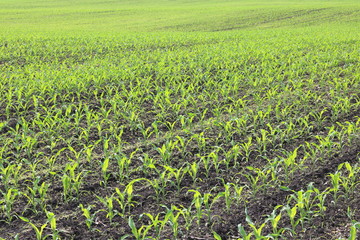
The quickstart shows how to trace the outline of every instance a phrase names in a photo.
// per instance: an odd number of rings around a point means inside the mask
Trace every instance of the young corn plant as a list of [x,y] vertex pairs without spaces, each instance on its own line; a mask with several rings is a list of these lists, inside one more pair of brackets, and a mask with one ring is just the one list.
[[48,223],[50,223],[50,227],[52,232],[52,239],[55,240],[60,239],[59,230],[58,232],[56,221],[56,217],[54,213],[50,212],[45,209],[45,211],[47,218]]
[[195,206],[196,212],[197,223],[199,226],[201,220],[206,213],[207,217],[207,223],[210,224],[211,220],[211,209],[213,204],[220,198],[224,196],[223,192],[218,194],[210,201],[212,196],[212,194],[208,193],[204,193],[204,195],[202,195],[199,191],[195,190],[189,190],[188,193],[194,193],[193,198],[192,204],[190,205]]
[[189,141],[187,141],[184,137],[178,136],[176,136],[176,147],[180,153],[182,158],[186,157],[186,156],[188,153],[186,149],[187,149]]
[[347,121],[345,124],[344,124],[337,122],[337,125],[342,129],[338,131],[337,132],[337,136],[339,141],[339,145],[342,150],[345,146],[347,146],[351,145],[352,141],[356,135],[356,125]]
[[250,166],[246,168],[252,172],[248,173],[243,173],[242,175],[246,177],[250,183],[249,186],[251,190],[251,195],[254,197],[260,192],[266,189],[266,187],[272,182],[269,182],[269,176],[271,175],[271,171],[270,169],[266,170],[267,169],[262,170],[258,168],[250,167]]
[[139,159],[142,163],[140,167],[141,171],[146,175],[144,176],[149,176],[151,170],[155,170],[156,168],[157,160],[149,156],[149,155],[150,154],[144,153],[142,157],[139,157]]
[[176,147],[177,143],[176,141],[168,140],[167,142],[160,147],[156,148],[157,152],[160,154],[162,162],[165,165],[170,165],[170,162],[169,162],[172,156],[173,152]]
[[99,196],[96,196],[99,201],[105,206],[105,212],[107,213],[106,218],[108,218],[110,222],[110,226],[112,223],[113,218],[117,215],[117,210],[114,209],[113,201],[114,199],[113,195],[111,196],[105,196],[104,198]]
[[39,228],[27,218],[20,216],[19,217],[20,219],[25,222],[29,224],[33,229],[35,231],[36,237],[37,240],[44,240],[52,235],[48,234],[50,235],[44,235],[44,230],[47,226],[48,225],[48,221]]
[[203,214],[202,206],[203,202],[203,197],[202,199],[201,193],[195,190],[190,190],[187,192],[192,192],[194,193],[193,198],[192,204],[190,205],[194,205],[196,210],[196,215],[198,227],[200,225],[200,221],[201,221]]
[[157,202],[159,202],[166,194],[166,189],[168,185],[168,182],[170,182],[170,180],[168,172],[165,170],[165,171],[159,172],[159,177],[151,180],[147,180],[153,188],[155,192],[155,197]]
[[246,186],[239,186],[238,184],[234,183],[230,183],[228,184],[232,185],[233,191],[233,198],[237,205],[241,205],[239,204],[243,203],[244,198],[243,191],[245,187]]
[[[196,157],[197,157],[201,160],[198,162],[202,163],[202,165],[205,170],[204,175],[205,173],[206,178],[209,178],[210,170],[212,166],[212,162],[210,158],[207,156],[202,156],[199,154],[197,154]],[[188,164],[188,168],[190,169],[190,164]]]
[[73,197],[78,198],[79,194],[80,187],[82,182],[83,175],[84,172],[75,173],[79,164],[75,162],[72,164],[66,164],[62,178],[63,190],[63,196],[65,201],[68,201],[70,197]]
[[183,116],[179,118],[182,128],[184,129],[188,129],[186,128],[190,129],[193,125],[195,121],[196,114],[194,113],[188,113],[187,116]]
[[290,220],[290,221],[292,228],[293,229],[291,229],[294,234],[295,232],[296,228],[301,220],[301,219],[296,220],[297,209],[297,205],[296,205],[292,207],[288,205],[284,206],[283,210],[285,210]]
[[156,138],[159,138],[160,134],[159,125],[160,121],[154,121],[152,124],[153,130],[154,128],[153,132],[155,133]]
[[340,192],[340,179],[341,173],[337,171],[333,175],[331,172],[328,176],[330,177],[332,186],[331,191],[333,194],[334,203],[337,204],[338,200],[342,196],[337,194]]
[[206,212],[207,218],[207,225],[210,225],[212,220],[211,217],[211,215],[212,211],[211,211],[213,204],[215,204],[218,199],[222,197],[223,197],[223,192],[219,193],[214,197],[211,199],[212,196],[214,196],[210,193],[204,193],[202,197],[202,201]]
[[141,133],[143,136],[144,141],[145,141],[151,138],[151,137],[154,133],[154,131],[152,127],[147,127],[147,129],[144,125],[144,123],[140,123],[139,126],[138,126],[141,132]]
[[169,166],[163,165],[165,166],[163,166],[168,173],[168,177],[170,178],[171,176],[174,177],[175,177],[175,182],[174,182],[170,180],[171,184],[172,182],[175,187],[176,187],[178,195],[180,193],[181,189],[181,184],[184,177],[187,174],[188,170],[188,166],[179,168],[180,169],[172,168]]
[[313,214],[312,207],[312,195],[313,191],[310,189],[306,191],[301,190],[297,192],[296,192],[290,196],[290,199],[292,199],[295,201],[298,213],[299,213],[299,223],[301,223],[302,227],[304,227],[304,223],[311,220],[312,212]]
[[216,121],[215,120],[214,125],[219,127],[221,132],[222,132],[225,137],[226,142],[231,142],[234,134],[235,130],[233,126],[233,121],[225,121],[227,122],[220,121]]
[[92,230],[92,226],[95,221],[96,215],[100,210],[96,211],[93,213],[91,213],[91,209],[96,206],[94,205],[90,205],[86,208],[82,205],[84,204],[80,204],[79,206],[82,212],[83,212],[83,216],[87,219],[85,219],[85,223],[87,227],[90,231]]
[[248,216],[247,211],[245,211],[246,217],[246,221],[251,228],[252,229],[252,233],[255,237],[257,239],[266,239],[267,237],[268,236],[264,236],[262,233],[263,228],[265,227],[267,222],[266,221],[263,223],[258,227],[256,225],[251,219],[249,215]]
[[253,151],[252,146],[253,146],[252,141],[252,137],[249,137],[247,142],[245,142],[239,145],[240,149],[240,155],[242,155],[242,160],[246,162],[248,162],[250,158],[250,156]]
[[44,166],[41,164],[39,164],[43,161],[41,160],[40,160],[32,162],[26,159],[21,159],[24,161],[25,165],[29,167],[31,169],[26,171],[29,172],[30,172],[31,178],[31,179],[35,181],[36,177],[37,179],[37,174],[39,169],[37,168],[40,166]]
[[355,221],[355,217],[357,213],[358,210],[356,209],[353,210],[350,206],[348,206],[346,216],[347,214],[347,216],[351,221]]
[[281,237],[284,233],[285,231],[289,231],[291,229],[285,228],[279,228],[279,224],[282,217],[282,213],[280,210],[279,214],[277,211],[278,209],[284,207],[281,205],[279,205],[275,207],[271,214],[267,217],[266,222],[271,222],[272,232],[270,235],[271,237],[276,239],[277,238]]
[[169,132],[172,133],[174,131],[176,123],[177,123],[177,120],[173,122],[165,121],[164,125],[167,127]]
[[133,221],[132,217],[129,217],[128,224],[130,226],[133,236],[136,240],[140,240],[153,239],[152,237],[147,235],[148,231],[152,229],[152,225],[142,225],[141,227],[137,228],[134,221]]
[[334,141],[333,137],[335,133],[333,129],[330,129],[329,134],[325,137],[319,136],[315,136],[317,139],[319,143],[318,144],[314,143],[313,144],[318,150],[321,158],[324,159],[331,155],[333,152],[337,152],[336,151],[339,147],[340,146],[338,142]]
[[0,206],[3,213],[6,217],[6,221],[9,222],[11,222],[14,216],[13,209],[16,199],[20,193],[17,189],[10,188],[5,192],[1,191],[2,197],[2,199],[0,199]]
[[121,153],[116,153],[114,154],[114,158],[116,159],[118,167],[118,170],[117,177],[120,182],[123,182],[129,175],[130,170],[129,168],[133,158],[134,158],[134,156],[138,150],[137,148],[136,150],[131,153],[129,157],[128,157],[124,154],[120,152]]
[[231,207],[233,203],[233,199],[231,195],[232,195],[231,192],[231,183],[228,183],[224,184],[223,182],[224,187],[224,191],[223,194],[225,201],[226,211],[229,213],[231,209]]
[[136,182],[145,181],[151,183],[151,181],[147,179],[143,178],[138,178],[140,179],[135,179],[128,183],[124,190],[125,191],[121,191],[117,188],[115,188],[116,193],[115,197],[113,194],[112,198],[118,203],[120,208],[120,212],[116,211],[117,214],[124,217],[127,209],[130,213],[132,207],[138,202],[134,201],[133,202],[134,194],[134,185]]
[[165,206],[164,206],[166,209],[165,218],[164,216],[164,221],[168,223],[170,226],[173,232],[173,235],[175,239],[178,239],[179,231],[179,223],[178,219],[181,214],[181,212],[180,211],[176,211],[178,212],[174,214],[177,208],[174,208],[173,205],[170,209]]
[[280,159],[280,163],[281,163],[284,169],[285,173],[285,181],[288,183],[291,179],[292,178],[297,166],[298,165],[296,161],[298,148],[295,149],[295,150],[287,154],[287,156]]
[[107,186],[107,183],[111,175],[112,174],[108,172],[110,171],[108,171],[110,158],[108,157],[107,157],[101,162],[100,160],[101,168],[102,178],[103,180],[99,183],[105,187]]
[[206,151],[207,143],[208,138],[204,137],[204,132],[199,133],[201,134],[195,134],[192,136],[191,137],[192,140],[193,138],[196,142],[200,153],[204,153]]
[[252,231],[248,233],[245,229],[243,225],[241,224],[238,225],[238,231],[240,235],[241,235],[243,240],[249,240],[253,239],[250,237],[254,236],[256,240],[257,239],[268,239],[268,236],[264,236],[262,235],[262,231],[265,226],[267,222],[266,221],[259,226],[261,227],[257,227],[256,225],[251,219],[247,212],[247,209],[245,209],[246,221],[247,223],[250,227]]
[[82,150],[78,151],[76,151],[68,142],[69,147],[68,145],[68,148],[73,155],[75,160],[78,164],[80,164],[80,160],[82,155]]
[[328,111],[325,107],[322,111],[318,112],[311,112],[310,115],[311,116],[313,120],[312,119],[313,124],[316,128],[317,129],[322,129],[325,124],[323,123],[327,120],[327,116],[325,116],[325,113]]
[[187,208],[181,205],[180,204],[180,208],[177,209],[180,213],[185,222],[184,225],[185,229],[188,231],[189,231],[192,225],[193,221],[196,217],[191,210],[191,206]]
[[38,140],[35,138],[28,136],[24,136],[26,135],[22,134],[23,142],[22,146],[22,150],[24,151],[28,159],[31,159],[34,154],[34,148],[35,150],[37,143],[38,145]]
[[49,183],[44,182],[41,184],[39,183],[41,179],[39,178],[41,177],[37,177],[35,181],[33,183],[33,187],[31,187],[27,186],[29,192],[28,194],[24,193],[22,193],[28,200],[28,204],[32,206],[32,210],[35,214],[38,212],[38,208],[39,206],[42,210],[46,210],[47,191],[50,185]]
[[199,164],[196,162],[191,163],[193,164],[188,163],[188,173],[192,179],[193,180],[193,184],[195,184],[198,179],[199,181],[198,174],[199,168]]
[[160,238],[161,231],[163,230],[167,222],[165,219],[161,220],[160,217],[163,214],[159,213],[155,216],[149,213],[145,213],[141,215],[140,216],[140,220],[143,216],[147,216],[151,222],[152,228],[153,228],[155,232],[155,236],[156,238]]
[[340,171],[344,168],[345,168],[347,172],[347,176],[340,175],[340,184],[343,189],[344,189],[345,197],[348,198],[353,195],[356,191],[357,187],[360,183],[359,174],[360,176],[360,169],[356,164],[353,168],[350,163],[346,162],[341,164],[338,167],[338,171]]
[[215,169],[216,174],[219,174],[220,172],[220,167],[222,163],[222,162],[219,158],[218,150],[216,151],[214,151],[207,155],[207,158],[211,159],[212,165]]
[[269,136],[269,132],[263,129],[260,129],[260,136],[258,137],[256,137],[256,141],[258,149],[259,154],[262,156],[262,155],[266,155],[268,144],[272,142],[271,141],[268,137]]
[[102,145],[104,156],[105,159],[110,158],[111,153],[112,155],[111,147],[109,143],[111,139],[112,138],[103,138],[102,141],[103,144]]
[[226,151],[224,155],[225,155],[225,160],[224,160],[227,171],[228,170],[230,169],[230,164],[233,163],[233,167],[236,168],[238,164],[238,158],[240,154],[240,146],[236,144],[230,150]]
[[[126,188],[123,192],[121,191],[117,188],[115,188],[116,194],[117,194],[114,198],[115,200],[118,204],[120,208],[119,216],[125,216],[126,211],[127,207],[130,208],[131,206],[128,207],[127,194]],[[130,204],[132,204],[131,201]]]
[[252,232],[247,233],[243,225],[242,224],[238,224],[238,232],[241,236],[242,238],[240,239],[245,240],[250,240],[253,238],[250,238],[254,235],[253,234]]
[[5,168],[3,164],[0,164],[0,174],[1,172],[0,178],[2,182],[4,185],[5,191],[9,189],[10,189],[12,184],[16,187],[18,186],[19,177],[20,171],[22,167],[22,164],[14,165],[16,164],[11,164],[6,167]]
[[288,203],[293,200],[295,202],[299,215],[299,222],[304,228],[304,223],[311,221],[314,216],[319,215],[324,216],[324,212],[326,211],[325,200],[329,190],[327,189],[321,192],[310,183],[308,186],[306,191],[302,190],[295,192],[289,198]]

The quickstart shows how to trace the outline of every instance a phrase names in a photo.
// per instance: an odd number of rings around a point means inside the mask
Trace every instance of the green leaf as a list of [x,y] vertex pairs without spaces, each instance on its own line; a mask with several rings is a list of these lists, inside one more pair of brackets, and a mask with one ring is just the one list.
[[21,216],[19,216],[20,219],[26,222],[30,222],[29,219]]
[[214,231],[213,230],[213,235],[215,239],[216,240],[222,240],[222,239],[219,234],[218,234]]
[[139,235],[138,231],[132,218],[133,217],[129,217],[128,223],[132,231],[132,232],[136,239],[138,239]]
[[108,168],[109,164],[109,158],[106,158],[103,163],[102,168],[102,172],[106,172]]
[[243,238],[247,237],[248,236],[243,226],[241,225],[243,224],[239,224],[238,227],[238,231]]
[[247,209],[245,209],[246,221],[248,223],[253,225],[254,224],[252,220],[251,219],[251,218],[248,214]]
[[351,226],[350,231],[350,235],[348,239],[349,240],[356,240],[357,232],[357,231],[355,226]]

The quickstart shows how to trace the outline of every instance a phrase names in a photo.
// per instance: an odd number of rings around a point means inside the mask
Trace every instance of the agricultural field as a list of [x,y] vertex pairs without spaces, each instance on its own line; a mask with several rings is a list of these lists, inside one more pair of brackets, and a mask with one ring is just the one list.
[[158,0],[114,1],[92,0],[68,1],[0,0],[0,239],[182,239],[186,240],[313,239],[358,239],[360,235],[360,49],[360,2],[355,0],[279,1],[231,0]]

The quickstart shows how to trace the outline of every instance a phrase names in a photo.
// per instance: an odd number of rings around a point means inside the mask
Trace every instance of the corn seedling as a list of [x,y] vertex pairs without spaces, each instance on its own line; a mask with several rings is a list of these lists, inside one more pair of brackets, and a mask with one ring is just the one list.
[[3,196],[2,195],[2,199],[0,199],[0,204],[2,212],[5,214],[7,222],[11,222],[14,216],[13,209],[16,199],[20,193],[18,190],[10,188],[5,192],[1,192]]
[[270,169],[268,170],[265,169],[264,171],[258,168],[250,167],[250,166],[246,168],[251,171],[251,172],[247,174],[245,173],[241,174],[245,177],[246,177],[250,184],[249,186],[251,189],[251,193],[254,198],[258,193],[259,192],[263,191],[270,183],[268,180],[269,179],[269,175],[271,175],[271,171]]
[[247,240],[251,240],[251,236],[254,234],[252,232],[248,233],[246,231],[243,225],[242,224],[238,224],[238,231],[242,238],[240,239]]
[[147,235],[148,231],[152,228],[152,225],[142,225],[141,227],[137,228],[132,218],[133,217],[129,217],[128,224],[130,227],[133,235],[136,240],[140,240],[151,239],[151,237]]
[[176,206],[175,209],[172,205],[171,209],[170,209],[166,207],[166,211],[164,219],[165,222],[169,223],[170,226],[173,232],[173,235],[175,239],[178,239],[179,229],[179,224],[178,219],[181,214],[180,210],[179,212],[178,210],[177,213],[173,214],[175,213],[173,212],[177,210]]
[[252,141],[252,137],[249,137],[247,142],[245,142],[239,145],[241,150],[240,154],[244,157],[241,159],[247,162],[249,161],[251,153],[253,152],[252,147],[253,146]]
[[295,170],[296,166],[298,165],[296,161],[298,148],[295,149],[295,150],[291,152],[285,157],[280,160],[283,166],[285,173],[285,178],[286,182],[289,182],[291,179]]
[[46,227],[47,227],[48,223],[47,221],[45,224],[41,225],[41,227],[39,228],[34,224],[27,218],[23,217],[20,216],[19,218],[30,225],[33,229],[35,231],[36,237],[37,240],[44,240],[51,235],[47,235],[43,236],[43,232]]
[[286,230],[285,228],[280,228],[279,230],[279,223],[281,219],[282,215],[281,210],[278,214],[276,210],[284,206],[281,205],[279,205],[275,207],[271,214],[267,217],[266,222],[271,222],[272,232],[271,236],[276,238],[281,236]]
[[60,239],[59,230],[58,232],[56,221],[56,217],[54,213],[50,212],[45,210],[46,215],[48,219],[47,220],[49,224],[50,222],[50,227],[52,232],[52,236],[53,240],[55,240]]
[[194,205],[196,210],[196,212],[197,224],[200,225],[200,222],[203,215],[202,205],[203,203],[203,198],[200,192],[199,192],[195,190],[190,190],[187,192],[192,192],[194,193],[193,198],[192,205]]
[[195,184],[198,179],[199,164],[195,162],[191,163],[193,164],[188,163],[188,173],[191,177],[193,181],[193,184]]
[[200,152],[205,152],[207,144],[207,142],[206,144],[207,138],[204,137],[204,132],[199,133],[201,134],[195,134],[190,138],[193,139],[196,141],[198,148]]
[[175,181],[174,184],[176,188],[178,193],[180,193],[181,189],[181,183],[185,175],[188,171],[188,166],[179,168],[179,169],[172,168],[168,166],[164,165],[163,167],[165,168],[168,173],[169,178],[171,176],[175,177]]
[[174,142],[171,140],[169,140],[159,148],[156,148],[156,149],[160,155],[162,160],[163,164],[169,165],[169,162],[173,152],[176,147],[176,141]]
[[0,173],[1,173],[0,177],[1,181],[4,185],[5,190],[6,190],[10,189],[12,184],[16,187],[18,186],[19,176],[20,171],[22,167],[22,165],[21,164],[17,165],[13,164],[6,167],[4,167],[1,163],[0,168]]
[[187,208],[183,207],[185,206],[181,206],[180,205],[181,209],[179,208],[178,210],[182,216],[182,217],[184,220],[185,221],[184,226],[187,231],[191,228],[193,221],[196,217],[191,210],[191,206]]
[[289,207],[291,206],[287,205],[282,209],[286,210],[288,217],[289,217],[292,228],[292,231],[295,232],[297,226],[300,222],[300,218],[299,220],[296,220],[297,208],[296,204],[294,207]]
[[76,173],[75,171],[78,167],[78,163],[74,162],[73,164],[67,164],[65,168],[64,173],[62,177],[63,191],[64,200],[68,202],[69,198],[74,196],[77,198],[79,195],[79,191],[81,183],[83,176],[83,172]]
[[106,216],[109,220],[111,225],[113,218],[117,215],[117,211],[114,208],[113,202],[114,198],[113,195],[109,197],[105,196],[104,198],[99,196],[96,196],[99,201],[100,202],[105,206],[105,210],[104,210],[107,214]]
[[23,193],[22,193],[28,200],[28,204],[32,206],[32,211],[35,213],[39,212],[38,211],[38,207],[39,205],[42,210],[44,210],[46,206],[47,191],[50,185],[51,184],[45,183],[47,182],[42,182],[42,184],[38,183],[40,182],[40,177],[37,177],[35,181],[34,180],[32,188],[28,186],[28,188],[29,194]]
[[141,157],[139,157],[139,159],[142,163],[141,167],[140,167],[142,172],[147,176],[150,174],[150,170],[152,170],[156,169],[155,163],[156,165],[157,161],[153,158],[151,157],[146,153]]
[[107,157],[103,160],[105,161],[99,162],[101,163],[101,167],[102,177],[103,181],[101,182],[106,188],[108,180],[109,179],[111,175],[108,171],[110,158],[108,157]]
[[140,216],[140,220],[143,216],[147,216],[150,219],[152,227],[155,231],[155,236],[158,238],[160,238],[160,234],[167,222],[166,223],[166,219],[160,220],[160,213],[155,216],[149,213],[145,213]]
[[345,197],[348,198],[355,192],[356,188],[360,183],[359,176],[359,170],[360,168],[356,166],[352,167],[350,163],[346,162],[341,164],[338,166],[338,171],[342,170],[344,167],[348,173],[347,176],[343,176],[341,173],[339,177],[340,178],[340,182],[339,183],[344,190],[345,194]]
[[95,221],[96,214],[100,211],[96,211],[93,213],[89,212],[91,211],[91,208],[95,207],[94,205],[90,205],[86,208],[82,205],[84,204],[80,204],[79,206],[82,212],[83,212],[83,216],[85,216],[85,223],[88,229],[91,230],[92,230],[92,225]]

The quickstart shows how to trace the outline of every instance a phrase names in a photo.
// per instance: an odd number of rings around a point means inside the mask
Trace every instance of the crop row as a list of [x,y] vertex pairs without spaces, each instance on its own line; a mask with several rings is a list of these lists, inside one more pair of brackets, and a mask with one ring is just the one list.
[[322,228],[325,234],[345,228],[337,238],[356,239],[356,232],[359,227],[359,214],[356,208],[359,197],[357,190],[360,182],[359,149],[360,123],[359,52],[356,32],[349,35],[331,32],[319,39],[305,35],[311,33],[311,29],[301,33],[278,30],[259,37],[255,32],[211,34],[165,35],[160,40],[146,34],[137,39],[127,38],[120,42],[115,39],[71,39],[67,38],[3,40],[0,44],[0,121],[0,215],[2,220],[0,228],[10,230],[0,234],[2,238],[23,238],[29,232],[38,239],[49,237],[56,239],[74,238],[79,230],[86,237],[108,238],[163,239],[199,238],[208,239],[253,239],[305,238]]

